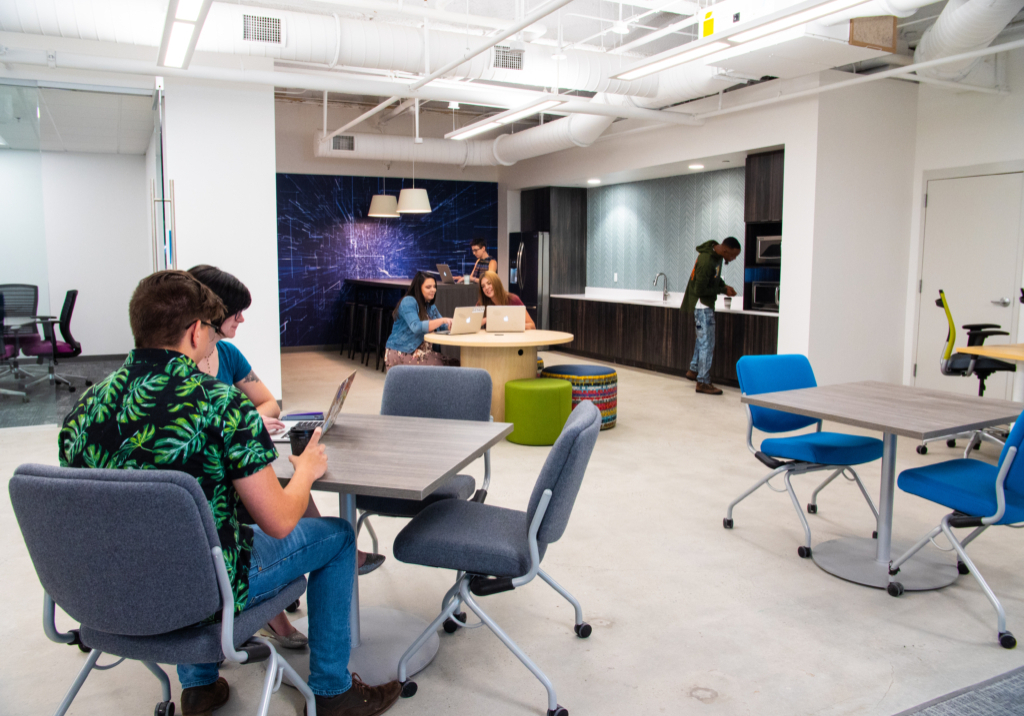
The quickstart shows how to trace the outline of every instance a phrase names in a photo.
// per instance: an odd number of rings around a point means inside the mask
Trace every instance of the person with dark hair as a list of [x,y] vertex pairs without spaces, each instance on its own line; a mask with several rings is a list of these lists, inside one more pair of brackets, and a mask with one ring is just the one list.
[[[479,297],[476,305],[485,307],[490,305],[507,306],[525,306],[519,296],[507,292],[499,276],[495,273],[488,271],[481,276],[479,287]],[[532,317],[526,312],[525,326],[527,330],[537,329]],[[486,316],[482,321],[482,325],[486,325]]]
[[736,259],[741,251],[741,245],[735,237],[727,237],[720,243],[712,239],[696,247],[698,257],[691,272],[681,308],[686,312],[694,312],[696,329],[696,343],[690,366],[684,377],[697,383],[696,392],[711,395],[722,395],[722,390],[711,384],[710,373],[715,343],[715,305],[718,295],[723,293],[731,297],[736,295],[736,290],[726,285],[720,275],[723,262],[727,264]]
[[468,275],[470,281],[478,283],[485,272],[497,273],[497,261],[489,256],[486,239],[482,237],[477,237],[472,240],[471,247],[471,251],[476,259],[473,269]]
[[[272,465],[278,454],[252,402],[238,389],[201,372],[196,364],[214,349],[216,329],[227,313],[224,304],[211,290],[185,271],[160,271],[141,280],[130,299],[129,316],[136,347],[118,370],[86,391],[65,420],[58,436],[59,464],[69,467],[177,470],[193,476],[207,498],[222,549],[237,612],[274,596],[286,585],[309,572],[308,600],[310,607],[310,687],[315,695],[318,716],[371,716],[387,710],[400,697],[401,685],[396,681],[371,688],[349,672],[350,641],[349,624],[356,556],[354,531],[340,518],[303,519],[313,483],[326,473],[327,459],[318,428],[300,457],[290,456],[295,471],[286,487],[282,487]],[[230,690],[216,663],[177,665],[183,716],[207,715],[227,703]],[[240,522],[237,513],[243,504],[255,520],[253,527]],[[217,620],[215,612],[203,624]]]
[[419,271],[412,281],[410,287],[393,312],[394,322],[392,331],[386,343],[385,362],[387,368],[400,364],[423,365],[452,365],[457,363],[434,350],[422,339],[427,333],[451,328],[452,319],[442,317],[434,302],[437,289],[435,279]]

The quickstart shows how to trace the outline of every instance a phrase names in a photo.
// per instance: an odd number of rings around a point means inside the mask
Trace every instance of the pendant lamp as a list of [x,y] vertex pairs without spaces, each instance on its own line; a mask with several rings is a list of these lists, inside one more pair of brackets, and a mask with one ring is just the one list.
[[[426,189],[415,188],[415,152],[413,158],[413,167],[412,188],[408,189],[404,188],[400,192],[397,209],[399,214],[422,214],[431,213],[432,210]],[[416,134],[415,143],[419,144],[423,140],[419,139],[419,99],[415,99],[415,122]]]
[[[396,218],[400,216],[398,212],[398,202],[396,197],[382,193],[373,195],[367,215],[368,217],[381,218]],[[384,181],[384,190],[386,193],[386,178]]]

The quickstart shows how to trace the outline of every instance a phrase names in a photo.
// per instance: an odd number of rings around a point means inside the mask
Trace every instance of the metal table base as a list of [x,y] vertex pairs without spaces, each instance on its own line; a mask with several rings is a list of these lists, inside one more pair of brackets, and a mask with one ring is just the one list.
[[[822,570],[848,581],[871,587],[885,589],[889,582],[887,562],[883,563],[876,560],[877,544],[875,539],[850,537],[832,540],[812,547],[812,559]],[[959,577],[955,556],[928,545],[901,567],[897,579],[907,591],[922,591],[938,589],[953,583]],[[892,542],[892,557],[898,557],[911,547],[912,543]]]

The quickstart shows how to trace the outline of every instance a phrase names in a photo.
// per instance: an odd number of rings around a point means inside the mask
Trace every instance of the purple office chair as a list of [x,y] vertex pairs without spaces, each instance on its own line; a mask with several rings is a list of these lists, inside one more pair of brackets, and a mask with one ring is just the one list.
[[[69,378],[77,378],[84,381],[86,386],[92,385],[92,381],[82,376],[57,374],[56,369],[59,359],[75,358],[81,354],[83,346],[75,340],[70,331],[70,322],[77,299],[78,290],[69,290],[66,295],[59,320],[55,321],[51,318],[42,320],[44,340],[20,348],[23,355],[36,357],[40,365],[46,358],[48,369],[48,376],[51,384],[66,384],[70,392],[75,392],[76,388],[71,382]],[[63,341],[57,341],[53,325],[58,324]]]

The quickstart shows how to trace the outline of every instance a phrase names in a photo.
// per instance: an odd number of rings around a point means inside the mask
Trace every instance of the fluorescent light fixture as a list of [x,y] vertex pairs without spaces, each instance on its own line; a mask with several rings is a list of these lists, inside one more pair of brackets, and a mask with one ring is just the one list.
[[397,206],[398,213],[403,214],[409,213],[414,214],[420,214],[431,213],[432,210],[426,190],[421,188],[410,188],[401,190]]
[[490,121],[491,122],[478,123],[445,135],[445,139],[463,140],[502,126],[498,122]]
[[742,43],[761,38],[793,27],[811,22],[864,3],[867,0],[834,0],[793,14],[740,33],[731,36],[729,40],[736,43]]
[[731,47],[728,43],[721,41],[714,41],[678,53],[654,62],[620,73],[613,77],[624,80],[632,80],[641,78],[660,71],[701,58]]
[[598,178],[592,178],[587,180],[587,183],[591,185],[597,185],[601,184],[601,180]]
[[445,139],[463,140],[482,133],[548,110],[565,103],[567,99],[549,99],[542,97],[523,106],[510,109],[497,115],[486,118],[445,135]]
[[400,216],[398,209],[398,198],[394,196],[380,194],[372,197],[367,216],[378,218],[396,218]]
[[536,103],[519,110],[511,110],[501,114],[492,119],[500,125],[505,125],[536,114],[541,113],[565,103],[565,100],[549,100]]
[[704,165],[702,164],[692,164],[687,167],[692,170],[697,170],[704,169]]
[[0,137],[0,146],[8,146],[8,144],[1,135]]
[[166,19],[158,56],[157,66],[187,69],[207,15],[213,0],[170,0],[167,9]]

